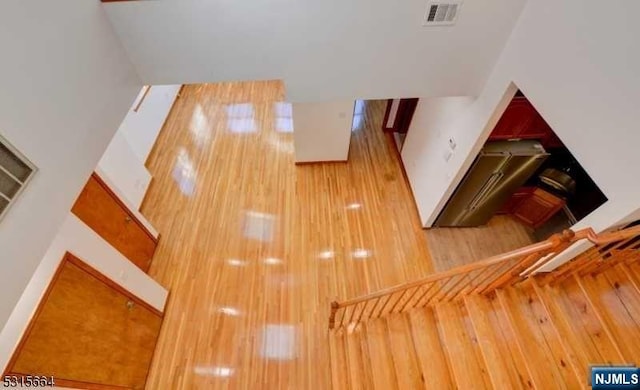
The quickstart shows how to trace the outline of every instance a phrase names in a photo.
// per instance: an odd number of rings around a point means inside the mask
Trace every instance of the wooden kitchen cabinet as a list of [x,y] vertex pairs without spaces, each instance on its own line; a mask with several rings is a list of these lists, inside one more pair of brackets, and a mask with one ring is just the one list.
[[535,115],[536,111],[527,99],[523,97],[514,97],[501,117],[496,125],[489,138],[489,140],[505,140],[519,138],[520,134],[524,133],[531,125]]
[[550,127],[529,101],[525,97],[517,96],[512,100],[493,130],[489,137],[489,141],[496,141],[514,139],[532,139],[539,140],[545,148],[549,148],[562,146],[561,142]]
[[73,207],[72,212],[106,241],[137,266],[145,272],[148,270],[157,245],[157,240],[102,180],[98,175],[93,173]]
[[535,187],[521,187],[516,191],[502,207],[498,212],[498,214],[513,214],[516,209],[520,204],[520,203],[531,195],[535,189]]
[[565,205],[566,201],[565,200],[537,187],[530,195],[521,201],[513,211],[513,215],[527,225],[533,228],[537,228],[543,224],[548,220]]

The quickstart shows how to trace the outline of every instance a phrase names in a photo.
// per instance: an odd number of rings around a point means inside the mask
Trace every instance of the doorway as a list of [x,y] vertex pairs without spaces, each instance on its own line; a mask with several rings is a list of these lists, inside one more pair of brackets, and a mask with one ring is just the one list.
[[[487,252],[456,256],[459,265],[464,264],[543,240],[572,226],[606,202],[607,198],[567,147],[539,113],[522,91],[518,90],[508,104],[473,163],[436,220],[435,227],[426,233],[430,242],[436,234],[441,238],[446,230],[459,240],[480,234],[486,238],[480,240],[485,246],[504,234],[503,230],[525,232],[530,238],[529,243],[518,238],[512,247],[506,248],[490,244]],[[454,260],[442,258],[443,262]]]

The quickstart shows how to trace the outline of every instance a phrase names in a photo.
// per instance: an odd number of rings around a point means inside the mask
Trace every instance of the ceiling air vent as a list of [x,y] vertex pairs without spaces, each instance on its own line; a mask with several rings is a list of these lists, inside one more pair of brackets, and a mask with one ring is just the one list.
[[452,25],[456,22],[462,3],[461,1],[449,1],[445,2],[429,2],[425,15],[423,23],[423,26],[441,26]]

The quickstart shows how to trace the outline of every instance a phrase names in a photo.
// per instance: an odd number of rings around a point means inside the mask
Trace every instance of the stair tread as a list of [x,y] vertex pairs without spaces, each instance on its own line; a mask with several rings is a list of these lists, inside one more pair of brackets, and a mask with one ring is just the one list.
[[369,321],[366,325],[366,337],[370,354],[369,356],[373,378],[374,388],[386,390],[389,389],[397,389],[398,387],[394,364],[388,339],[388,331],[385,319],[379,318]]
[[340,329],[340,330],[329,331],[329,344],[331,359],[331,371],[332,389],[349,389],[348,380],[348,364],[347,360],[343,334],[344,330]]
[[466,306],[487,367],[489,371],[489,375],[494,388],[516,388],[520,389],[528,387],[527,380],[520,375],[509,348],[506,344],[501,329],[495,327],[494,325],[497,319],[495,316],[494,309],[489,299],[478,295],[465,297]]
[[[588,339],[584,340],[584,345],[588,348],[592,345],[599,354],[601,358],[593,362],[621,363],[625,361],[613,339],[609,337],[604,327],[584,293],[574,278],[570,278],[562,283],[561,288],[554,288],[558,302],[571,320],[572,329],[584,329]],[[582,334],[578,332],[577,335]]]
[[526,363],[536,387],[543,388],[575,388],[580,387],[577,376],[568,365],[566,357],[553,330],[549,328],[548,320],[540,312],[540,308],[535,306],[537,298],[531,289],[524,290],[519,287],[511,287],[496,291],[498,296],[517,337],[516,338],[521,350],[526,357]]
[[388,317],[387,320],[391,350],[399,388],[405,389],[424,388],[424,380],[415,350],[412,336],[411,327],[405,314],[396,314]]
[[371,378],[368,374],[366,364],[367,357],[363,356],[362,350],[363,336],[362,337],[363,331],[362,326],[358,326],[355,330],[348,332],[345,336],[346,355],[348,364],[348,369],[350,388],[353,389],[366,389],[372,387]]
[[439,389],[449,389],[454,388],[454,384],[447,361],[447,357],[440,339],[438,332],[436,319],[431,308],[422,308],[417,310],[413,310],[408,313],[411,325],[412,334],[414,343],[422,373],[426,376],[425,386],[428,388]]
[[596,360],[591,360],[581,344],[575,340],[576,331],[571,329],[568,323],[566,323],[562,313],[556,310],[555,302],[550,302],[545,292],[536,283],[536,279],[530,279],[530,284],[537,299],[538,305],[532,305],[537,312],[539,321],[547,334],[547,339],[553,342],[552,340],[557,340],[556,344],[561,346],[561,356],[565,356],[582,388],[588,387],[588,377],[589,373],[588,368],[590,363],[596,362]]
[[[560,293],[550,286],[538,287],[539,295],[545,305],[548,309],[555,327],[561,335],[561,341],[574,351],[579,367],[583,368],[585,375],[590,364],[612,364],[620,360],[609,360],[602,355],[593,341],[588,329],[582,321],[579,314],[571,307],[566,307]],[[598,320],[591,315],[596,321]]]
[[604,323],[610,331],[614,342],[617,346],[621,353],[623,358],[627,363],[640,362],[640,351],[628,340],[640,339],[640,331],[617,294],[611,291],[614,287],[603,277],[586,276],[578,279],[580,286],[583,290],[593,308],[599,313]]
[[636,324],[635,329],[640,330],[640,294],[636,288],[634,280],[630,279],[628,274],[624,272],[624,270],[616,266],[611,268],[604,272],[601,276],[607,279],[614,288],[615,293],[623,304],[629,314]]
[[473,388],[491,388],[491,382],[486,368],[483,361],[474,335],[469,334],[465,319],[466,313],[463,312],[458,304],[454,303],[437,305],[435,310],[438,320],[438,327],[441,333],[448,359],[449,365],[452,369],[454,379],[458,388],[462,389]]

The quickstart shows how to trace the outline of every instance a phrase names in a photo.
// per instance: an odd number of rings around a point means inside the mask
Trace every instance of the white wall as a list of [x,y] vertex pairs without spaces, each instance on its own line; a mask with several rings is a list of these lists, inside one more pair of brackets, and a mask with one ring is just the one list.
[[[457,114],[464,112],[475,99],[471,97],[448,97],[444,98],[421,98],[416,107],[401,153],[402,160],[414,195],[423,226],[430,226],[434,206],[442,196],[442,193],[433,190],[447,184],[446,181],[453,178],[449,171],[444,175],[440,174],[448,167],[444,155],[450,151],[447,136],[442,134],[448,123],[454,120]],[[455,153],[462,148],[456,146]],[[461,140],[456,140],[456,142],[465,142]],[[440,179],[440,184],[435,180]]]
[[65,253],[69,252],[93,267],[159,311],[164,311],[167,295],[167,291],[112,247],[85,224],[72,214],[68,213],[66,218],[55,238],[46,252],[5,326],[0,333],[0,369],[4,369],[10,358],[41,298],[48,286]]
[[640,52],[637,38],[640,34],[640,25],[633,19],[640,11],[640,2],[620,0],[607,2],[607,14],[616,18],[602,18],[602,3],[594,0],[568,0],[561,2],[549,0],[538,0],[528,2],[481,95],[467,108],[462,109],[439,128],[443,139],[453,135],[458,141],[457,152],[442,170],[435,169],[442,157],[437,153],[424,159],[422,167],[436,173],[431,179],[433,184],[430,190],[436,194],[423,203],[422,210],[423,215],[433,215],[442,204],[440,196],[453,190],[472,161],[478,148],[488,136],[496,117],[501,111],[505,94],[513,81],[520,88],[608,197],[609,201],[581,221],[575,228],[591,226],[598,232],[625,218],[640,207],[640,181],[636,180],[633,171],[640,163],[637,147],[640,143],[640,112],[637,108],[640,98]]
[[134,101],[99,162],[98,167],[103,178],[109,178],[111,188],[116,191],[121,199],[129,201],[131,211],[139,209],[153,177],[144,165],[152,149],[179,91],[181,85],[170,85],[168,86],[152,86],[136,112],[134,109],[143,95],[144,89],[142,89]]
[[109,177],[112,183],[111,188],[121,194],[120,198],[124,198],[132,205],[131,209],[138,210],[142,202],[152,178],[151,175],[145,167],[143,163],[134,152],[121,131],[117,131],[99,162],[98,167],[101,172],[101,177]]
[[464,2],[456,27],[422,27],[427,4],[424,0],[389,1],[385,0],[335,0],[313,1],[282,0],[243,1],[209,0],[111,2],[105,5],[111,20],[143,80],[149,84],[164,84],[210,82],[228,80],[284,79],[289,101],[327,101],[420,96],[454,96],[479,94],[526,0],[469,0]]
[[141,162],[145,164],[162,127],[168,115],[180,89],[181,85],[153,85],[147,94],[137,112],[133,111],[134,103],[122,123],[118,131],[123,134],[133,151]]
[[0,223],[0,274],[5,276],[1,284],[0,313],[0,328],[5,323],[69,211],[73,203],[119,125],[142,84],[110,25],[100,2],[63,0],[52,2],[8,0],[0,2],[0,46],[3,52],[0,67],[0,132],[39,168],[32,181]]
[[335,102],[311,103],[293,103],[293,111],[295,162],[342,161],[346,161],[348,157],[354,106],[354,101],[333,101]]

